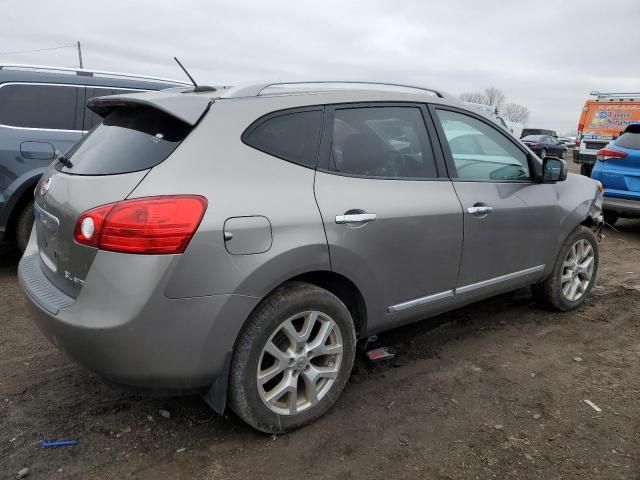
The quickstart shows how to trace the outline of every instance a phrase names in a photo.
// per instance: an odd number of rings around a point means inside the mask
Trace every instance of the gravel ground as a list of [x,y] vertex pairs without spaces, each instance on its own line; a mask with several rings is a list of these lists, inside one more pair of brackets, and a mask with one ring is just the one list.
[[[14,478],[18,470],[29,467],[31,478],[119,479],[124,478],[255,479],[261,478],[506,479],[640,479],[640,309],[640,221],[621,221],[616,231],[608,230],[601,246],[601,272],[590,300],[576,312],[563,314],[547,311],[533,304],[528,290],[522,290],[381,335],[380,342],[400,352],[394,364],[375,368],[358,359],[352,379],[335,407],[320,421],[295,433],[274,437],[256,433],[231,414],[221,418],[212,413],[199,397],[165,398],[141,397],[103,384],[100,379],[71,362],[44,339],[30,319],[16,279],[17,255],[6,251],[0,259],[0,478]],[[78,439],[78,446],[45,450],[37,443],[42,439]],[[599,413],[584,402],[586,398],[601,408]],[[160,409],[170,412],[169,419],[159,413]]]

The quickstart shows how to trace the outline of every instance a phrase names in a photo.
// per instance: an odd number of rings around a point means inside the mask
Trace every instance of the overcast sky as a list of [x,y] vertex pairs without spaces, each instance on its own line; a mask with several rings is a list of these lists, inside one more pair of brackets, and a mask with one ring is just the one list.
[[[530,127],[553,128],[562,133],[576,128],[582,106],[590,91],[640,91],[640,0],[597,1],[593,0],[532,1],[514,0],[405,0],[239,1],[231,2],[184,0],[124,1],[95,2],[83,0],[0,0],[0,52],[43,48],[82,42],[85,68],[90,68],[183,78],[171,57],[178,56],[201,84],[234,84],[258,80],[336,79],[386,81],[436,87],[457,94],[496,86],[505,92],[508,100],[526,105],[531,111]],[[29,63],[77,67],[77,53],[72,48],[24,54],[1,54],[0,62]]]

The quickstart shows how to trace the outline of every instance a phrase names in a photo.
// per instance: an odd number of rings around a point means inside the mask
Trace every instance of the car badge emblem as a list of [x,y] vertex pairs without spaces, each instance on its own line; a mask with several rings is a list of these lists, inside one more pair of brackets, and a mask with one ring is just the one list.
[[50,187],[52,180],[50,176],[46,181],[44,179],[41,183],[40,190],[40,195],[43,196],[47,193]]

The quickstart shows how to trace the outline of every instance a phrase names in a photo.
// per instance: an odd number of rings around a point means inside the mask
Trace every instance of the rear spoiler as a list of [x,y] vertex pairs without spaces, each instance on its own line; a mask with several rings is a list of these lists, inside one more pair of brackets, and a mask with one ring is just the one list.
[[169,89],[169,90],[105,96],[90,99],[87,103],[87,107],[103,118],[110,114],[113,110],[119,107],[140,105],[154,108],[166,113],[192,126],[197,123],[213,102],[210,97],[186,93],[181,93],[180,89]]

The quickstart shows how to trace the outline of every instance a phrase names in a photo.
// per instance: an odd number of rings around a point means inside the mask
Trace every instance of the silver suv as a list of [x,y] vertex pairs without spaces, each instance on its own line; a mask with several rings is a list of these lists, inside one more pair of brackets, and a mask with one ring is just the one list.
[[500,293],[531,285],[536,299],[562,311],[582,305],[596,279],[602,194],[597,181],[567,173],[565,162],[555,158],[540,159],[502,128],[437,91],[393,85],[334,83],[309,83],[166,91],[112,96],[92,100],[88,106],[105,120],[46,171],[35,192],[35,227],[19,267],[19,278],[40,328],[56,346],[104,378],[120,384],[179,393],[197,390],[218,413],[228,404],[249,425],[266,432],[282,432],[315,420],[330,408],[349,379],[358,338],[435,315]]

